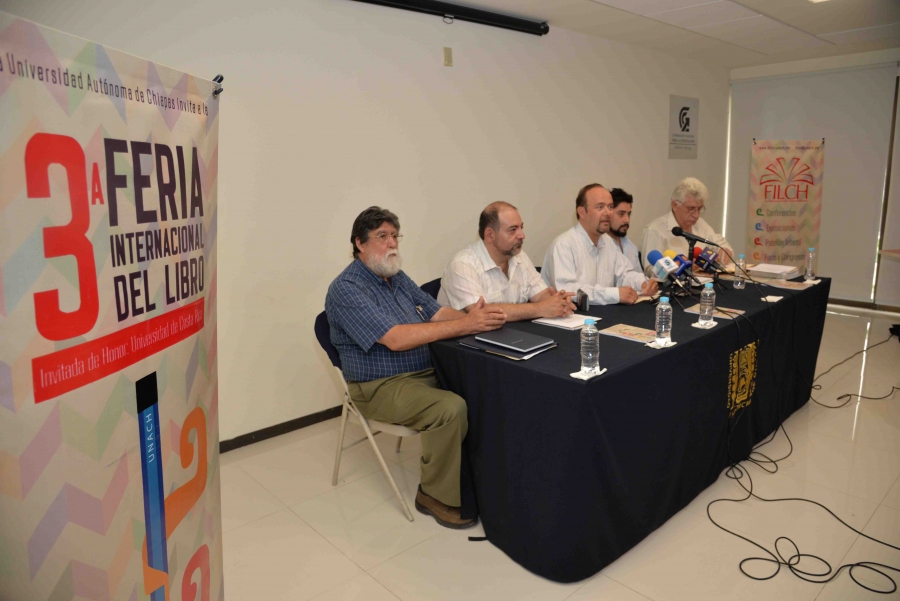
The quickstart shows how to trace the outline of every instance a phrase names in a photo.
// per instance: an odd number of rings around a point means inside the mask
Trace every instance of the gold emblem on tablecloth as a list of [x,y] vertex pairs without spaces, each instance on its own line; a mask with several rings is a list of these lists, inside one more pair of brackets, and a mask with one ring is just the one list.
[[730,354],[730,363],[729,396],[728,400],[729,416],[733,417],[737,411],[749,405],[754,391],[757,371],[757,340]]

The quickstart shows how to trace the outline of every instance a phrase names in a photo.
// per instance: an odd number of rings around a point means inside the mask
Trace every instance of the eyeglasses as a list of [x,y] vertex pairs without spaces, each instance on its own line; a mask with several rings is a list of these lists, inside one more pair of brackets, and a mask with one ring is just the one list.
[[682,204],[683,208],[692,214],[702,214],[705,210],[705,206],[695,207],[688,207]]
[[381,232],[373,236],[376,240],[377,239],[380,243],[385,244],[389,238],[393,240],[398,243],[402,241],[403,235],[398,233],[394,233],[390,234],[385,232]]

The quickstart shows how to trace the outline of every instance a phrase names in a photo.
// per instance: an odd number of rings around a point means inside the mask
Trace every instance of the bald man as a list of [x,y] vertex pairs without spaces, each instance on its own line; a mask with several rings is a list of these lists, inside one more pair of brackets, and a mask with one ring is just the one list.
[[482,296],[487,303],[496,305],[507,314],[507,321],[568,316],[574,312],[575,306],[569,299],[571,294],[547,286],[522,248],[525,237],[524,225],[516,207],[503,201],[491,203],[482,211],[479,221],[479,240],[458,253],[445,270],[437,300],[439,304],[468,312],[474,307]]

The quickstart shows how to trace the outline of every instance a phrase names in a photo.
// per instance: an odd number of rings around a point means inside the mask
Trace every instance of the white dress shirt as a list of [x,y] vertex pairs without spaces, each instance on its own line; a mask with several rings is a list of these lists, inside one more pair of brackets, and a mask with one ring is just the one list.
[[[689,242],[685,237],[676,236],[671,233],[672,228],[679,225],[670,209],[667,214],[659,217],[646,226],[643,233],[641,252],[646,261],[650,251],[657,250],[662,253],[670,248],[678,254],[686,256],[689,250]],[[692,228],[692,233],[724,247],[733,255],[732,248],[725,238],[714,231],[705,220],[699,218]],[[698,242],[695,246],[702,249],[707,246]],[[648,260],[647,269],[653,269]]]
[[524,251],[508,259],[508,277],[492,259],[483,241],[479,240],[460,251],[446,268],[441,281],[441,288],[437,298],[439,304],[461,310],[475,303],[483,296],[487,303],[525,303],[547,288],[530,259]]
[[[622,252],[631,263],[634,270],[641,272],[642,268],[637,247],[627,236],[621,237],[615,237],[609,234],[602,235],[609,238],[612,242],[613,248]],[[617,238],[622,244],[621,249],[616,242]]]
[[613,246],[614,242],[601,236],[595,245],[579,222],[574,227],[557,237],[550,246],[543,261],[541,276],[548,285],[574,293],[579,289],[588,294],[591,304],[616,304],[620,302],[618,286],[629,286],[640,292],[646,277],[640,272],[634,270],[629,260]]

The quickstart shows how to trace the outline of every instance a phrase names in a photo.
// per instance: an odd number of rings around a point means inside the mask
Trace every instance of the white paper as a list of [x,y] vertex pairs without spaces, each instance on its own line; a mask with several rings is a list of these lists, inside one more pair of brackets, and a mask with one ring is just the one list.
[[534,319],[532,322],[570,330],[576,330],[582,328],[586,319],[593,319],[600,322],[601,318],[588,316],[578,314],[574,314],[567,317],[543,318]]
[[589,372],[587,373],[580,371],[570,374],[570,376],[577,379],[588,380],[594,377],[601,375],[608,370],[605,368],[601,370],[596,372]]
[[645,344],[646,347],[652,348],[657,350],[665,348],[670,348],[678,343],[670,340],[664,346],[660,346],[657,341],[650,342]]

